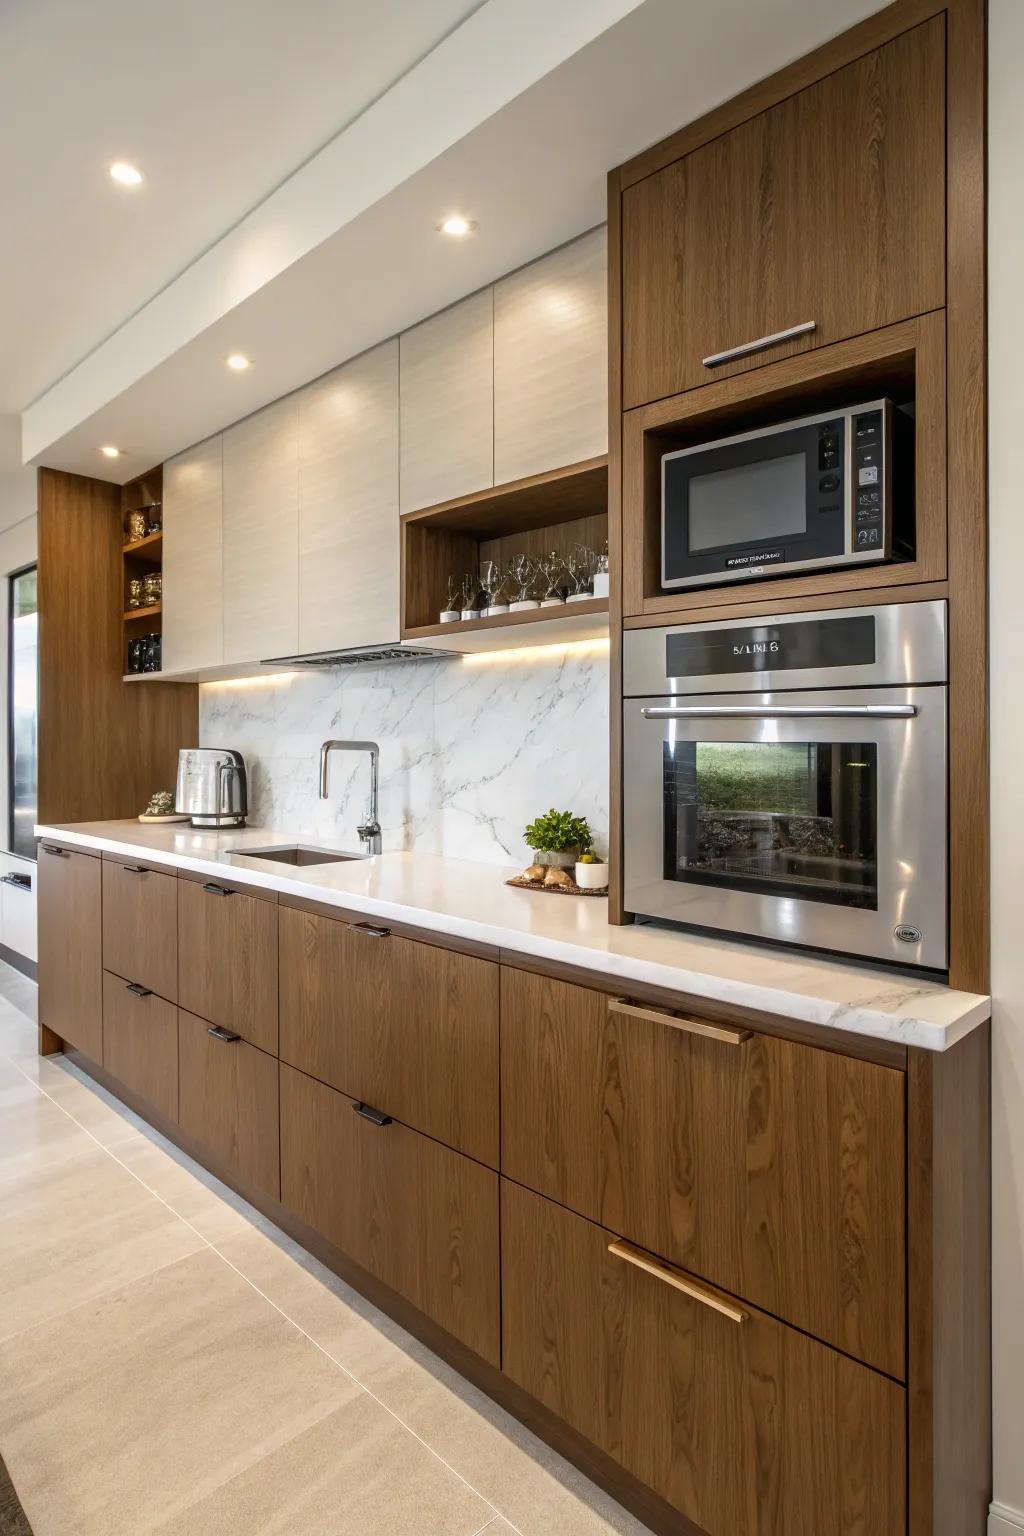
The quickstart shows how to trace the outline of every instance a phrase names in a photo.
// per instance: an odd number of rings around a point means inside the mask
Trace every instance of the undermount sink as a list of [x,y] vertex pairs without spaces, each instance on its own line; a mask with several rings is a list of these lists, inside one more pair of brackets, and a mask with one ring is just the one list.
[[339,852],[308,845],[288,845],[263,848],[240,847],[227,850],[233,855],[270,860],[288,865],[302,867],[337,862],[352,861],[364,858],[364,854]]

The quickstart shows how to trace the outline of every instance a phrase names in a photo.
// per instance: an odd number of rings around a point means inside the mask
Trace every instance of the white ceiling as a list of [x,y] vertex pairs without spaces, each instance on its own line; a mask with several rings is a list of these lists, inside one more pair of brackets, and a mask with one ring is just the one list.
[[[0,246],[0,408],[20,410],[42,393],[25,417],[25,448],[36,461],[124,479],[604,218],[606,169],[879,7],[876,0],[562,0],[418,0],[291,0],[221,0],[129,5],[127,0],[0,0],[0,207],[15,215]],[[480,220],[479,234],[459,245],[436,235],[437,218],[456,206]],[[109,185],[105,166],[118,156],[138,161],[149,179],[135,197]],[[234,348],[249,352],[257,363],[248,375],[229,375],[222,360]],[[112,467],[96,455],[105,440],[123,444],[127,455]]]

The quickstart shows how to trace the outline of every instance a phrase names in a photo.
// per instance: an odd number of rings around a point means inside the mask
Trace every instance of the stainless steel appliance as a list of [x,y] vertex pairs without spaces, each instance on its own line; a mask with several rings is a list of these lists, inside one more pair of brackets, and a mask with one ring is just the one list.
[[947,967],[947,689],[946,604],[938,601],[779,615],[770,618],[629,631],[624,638],[624,893],[628,912],[689,925],[939,970]]
[[175,812],[190,815],[193,826],[202,827],[244,827],[247,814],[247,785],[245,765],[241,754],[233,749],[195,748],[180,750],[175,797]]
[[913,422],[887,398],[777,424],[665,454],[662,459],[662,585],[667,588],[711,585],[811,568],[905,558],[913,553]]

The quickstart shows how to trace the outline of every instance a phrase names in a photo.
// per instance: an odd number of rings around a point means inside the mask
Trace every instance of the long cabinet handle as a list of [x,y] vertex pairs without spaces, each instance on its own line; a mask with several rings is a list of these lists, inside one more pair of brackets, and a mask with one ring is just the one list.
[[712,1289],[652,1259],[642,1250],[620,1240],[615,1240],[608,1245],[609,1253],[649,1275],[678,1290],[737,1324],[743,1324],[750,1318],[748,1313]]
[[351,931],[377,938],[382,938],[390,936],[391,932],[389,928],[364,922],[347,924]]
[[701,361],[705,367],[711,368],[726,362],[743,357],[810,333],[816,329],[816,321],[811,320],[704,357]]
[[368,1120],[376,1126],[382,1128],[392,1123],[392,1118],[361,1101],[353,1104],[353,1110],[363,1118]]
[[751,1030],[687,1018],[669,1011],[637,1005],[626,999],[608,999],[608,1012],[659,1024],[735,1046],[741,1045],[753,1035]]
[[65,858],[70,856],[68,850],[52,845],[42,844],[43,851],[50,855]]
[[141,865],[124,864],[120,866],[124,872],[127,872],[140,874],[148,872],[146,867]]
[[907,719],[916,717],[919,712],[917,705],[820,705],[776,705],[772,706],[750,705],[694,706],[645,706],[640,709],[643,718],[652,720],[695,719],[864,719],[868,720]]
[[145,987],[141,984],[134,982],[130,982],[125,985],[127,990],[140,998],[145,998],[153,995],[152,990]]
[[241,1040],[241,1035],[220,1026],[210,1026],[207,1031],[208,1035],[222,1042],[231,1043]]
[[233,890],[225,887],[214,882],[208,882],[203,884],[202,888],[205,893],[226,897],[236,894]]

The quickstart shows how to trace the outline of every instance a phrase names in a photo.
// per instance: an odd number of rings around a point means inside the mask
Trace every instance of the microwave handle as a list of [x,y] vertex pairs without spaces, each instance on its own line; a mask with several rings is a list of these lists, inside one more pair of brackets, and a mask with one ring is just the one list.
[[726,362],[738,359],[792,339],[811,333],[816,329],[816,322],[812,320],[798,324],[780,331],[707,356],[702,359],[703,366],[711,368]]
[[755,718],[753,719],[804,718],[905,719],[915,717],[919,712],[917,705],[788,705],[766,706],[751,705],[721,706],[648,706],[642,708],[641,713],[644,718],[653,720]]

